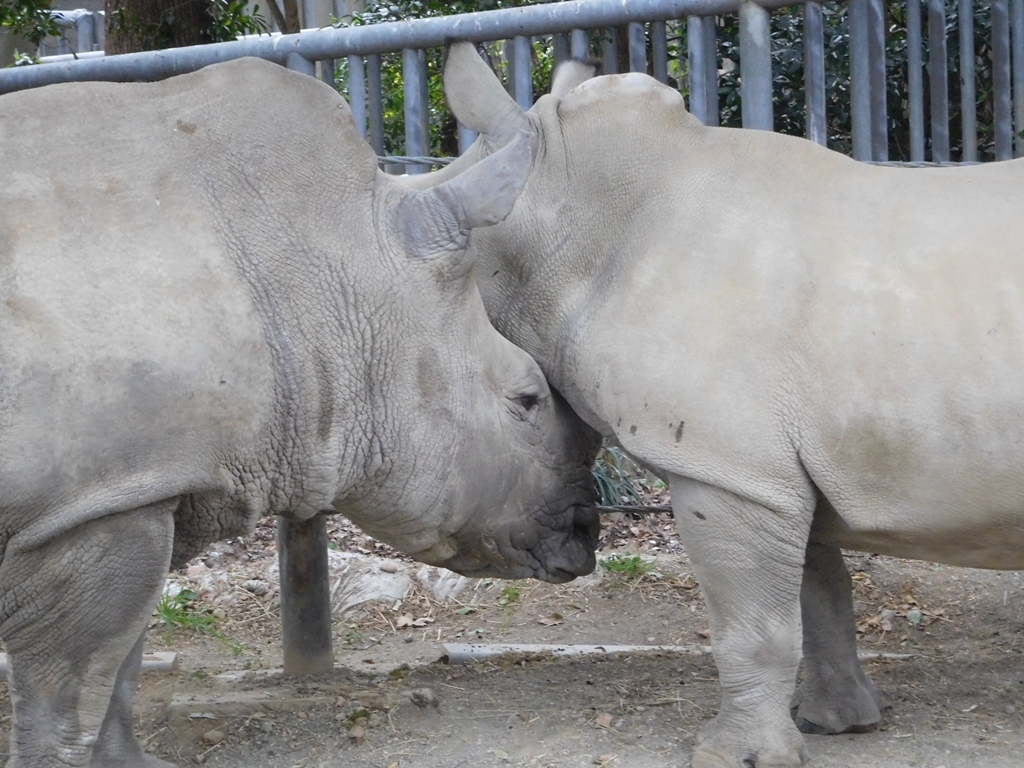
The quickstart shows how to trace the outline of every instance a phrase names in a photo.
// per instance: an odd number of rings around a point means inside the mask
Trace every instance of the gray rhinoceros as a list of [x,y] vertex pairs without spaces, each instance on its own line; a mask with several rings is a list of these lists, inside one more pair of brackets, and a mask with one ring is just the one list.
[[[805,731],[832,733],[868,729],[880,720],[880,698],[858,665],[850,585],[839,547],[983,568],[1024,569],[1024,161],[954,169],[887,169],[858,163],[803,140],[762,132],[707,128],[686,111],[680,94],[641,73],[581,81],[571,71],[558,73],[552,91],[525,114],[506,94],[468,43],[451,49],[446,72],[448,98],[461,121],[483,133],[479,147],[435,179],[412,179],[413,186],[447,180],[523,131],[534,137],[537,160],[512,213],[500,225],[473,233],[485,306],[498,329],[537,359],[551,383],[589,423],[669,479],[676,521],[706,596],[723,694],[720,712],[696,739],[695,768],[797,766],[804,760],[803,740],[792,719]],[[793,699],[801,646],[806,665],[802,686]]]
[[265,514],[302,520],[333,506],[374,535],[423,561],[468,574],[565,581],[593,569],[596,519],[590,465],[595,436],[549,389],[537,365],[489,326],[465,249],[469,228],[497,222],[509,212],[532,159],[525,140],[453,182],[412,194],[378,171],[375,155],[357,133],[344,100],[320,82],[265,62],[244,59],[157,84],[56,86],[0,97],[0,631],[9,657],[14,720],[10,767],[87,766],[113,768],[168,765],[143,754],[132,732],[131,706],[144,631],[168,570],[214,539],[244,534]]

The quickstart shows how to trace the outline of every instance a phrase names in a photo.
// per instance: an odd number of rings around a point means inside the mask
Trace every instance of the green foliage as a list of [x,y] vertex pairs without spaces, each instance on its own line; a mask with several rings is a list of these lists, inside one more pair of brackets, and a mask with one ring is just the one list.
[[199,601],[199,595],[191,590],[183,589],[177,595],[163,595],[156,606],[158,625],[164,626],[168,635],[178,631],[189,631],[205,634],[216,639],[232,650],[235,655],[239,655],[245,650],[241,644],[229,638],[217,629],[218,618]]
[[599,560],[600,567],[610,573],[622,576],[629,580],[640,580],[646,575],[652,573],[654,566],[654,561],[644,560],[640,555],[632,555],[614,554]]
[[643,501],[637,482],[646,473],[618,447],[605,445],[602,449],[595,462],[593,473],[598,489],[600,503],[605,506],[632,505],[641,505]]
[[248,13],[246,0],[211,0],[209,35],[213,42],[229,41],[244,35],[253,35],[269,33],[270,28],[265,18],[261,15],[259,5],[254,5],[252,15]]
[[501,594],[497,601],[498,606],[508,609],[510,609],[521,601],[521,588],[514,582],[503,587]]
[[0,0],[0,27],[10,30],[13,34],[23,36],[32,42],[37,48],[44,38],[50,36],[57,36],[61,34],[60,28],[50,16],[52,0]]

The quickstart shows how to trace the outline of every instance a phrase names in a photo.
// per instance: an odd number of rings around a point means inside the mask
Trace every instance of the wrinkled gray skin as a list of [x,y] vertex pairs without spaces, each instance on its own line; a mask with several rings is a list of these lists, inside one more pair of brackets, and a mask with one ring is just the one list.
[[488,325],[465,248],[469,228],[494,223],[508,213],[530,165],[529,143],[523,140],[456,180],[423,193],[409,193],[378,171],[373,152],[357,134],[347,106],[331,88],[266,62],[249,59],[157,84],[57,86],[0,97],[0,634],[9,653],[14,711],[11,768],[166,766],[142,753],[132,732],[131,707],[144,630],[168,570],[217,538],[246,534],[262,515],[279,514],[299,521],[333,506],[373,534],[423,561],[469,574],[564,581],[593,569],[596,526],[590,465],[595,436],[549,389],[537,365]]
[[[484,133],[475,153],[431,181],[449,179],[524,129],[533,136],[537,160],[522,194],[504,223],[474,233],[484,304],[498,329],[536,358],[551,382],[587,421],[669,479],[676,520],[707,597],[715,653],[723,689],[721,712],[697,737],[695,768],[800,766],[804,742],[792,719],[805,731],[832,733],[868,729],[880,720],[880,697],[858,665],[849,579],[839,547],[974,567],[1024,569],[1024,161],[954,169],[888,169],[860,164],[800,139],[761,132],[706,128],[685,111],[680,94],[639,73],[584,81],[560,71],[552,91],[524,115],[499,88],[470,45],[452,47],[446,73],[448,96],[461,122]],[[801,649],[805,660],[804,682],[793,699]]]

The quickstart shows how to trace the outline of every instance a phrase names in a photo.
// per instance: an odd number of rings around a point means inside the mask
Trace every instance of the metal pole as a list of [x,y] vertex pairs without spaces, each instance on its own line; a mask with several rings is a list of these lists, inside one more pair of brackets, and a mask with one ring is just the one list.
[[962,149],[962,161],[967,162],[976,162],[978,157],[976,98],[976,81],[973,6],[973,0],[959,0],[958,5],[960,81]]
[[922,47],[921,0],[907,0],[907,44],[909,113],[910,131],[910,161],[915,162],[924,162],[924,145],[923,70]]
[[280,586],[284,671],[288,675],[316,675],[330,672],[333,668],[330,592],[327,547],[326,518],[322,513],[306,521],[293,523],[279,517],[277,531],[280,574]]
[[458,124],[458,150],[460,155],[464,154],[471,146],[478,136],[478,132]]
[[628,43],[630,72],[642,72],[646,73],[647,67],[647,46],[646,33],[643,24],[635,22],[628,24]]
[[316,76],[316,67],[315,62],[295,53],[289,53],[286,59],[286,65],[288,69],[314,77]]
[[[406,49],[402,52],[403,60],[404,106],[406,155],[413,157],[425,157],[429,150],[429,137],[427,129],[428,105],[424,97],[426,82],[426,72],[420,50]],[[423,174],[429,170],[429,166],[421,163],[407,166],[407,174]]]
[[88,13],[80,15],[76,20],[76,25],[78,41],[78,53],[89,52],[96,50],[96,29],[95,18],[92,13]]
[[870,51],[869,40],[867,0],[850,0],[849,9],[850,43],[851,101],[852,157],[857,160],[868,161],[872,159],[870,71],[869,66]]
[[803,7],[804,60],[806,112],[806,138],[827,147],[826,108],[825,75],[824,64],[824,27],[822,6],[817,2],[806,2]]
[[704,124],[708,125],[707,114],[708,100],[706,91],[707,79],[705,72],[707,65],[705,50],[703,26],[708,20],[698,16],[691,16],[686,18],[689,83],[689,111]]
[[[479,42],[505,39],[517,35],[530,36],[617,26],[641,19],[649,21],[675,19],[690,15],[714,16],[736,11],[738,0],[569,0],[529,6],[343,28],[327,27],[295,34],[248,36],[242,40],[183,48],[61,62],[32,67],[8,68],[0,71],[0,93],[56,82],[95,80],[118,81],[152,81],[191,71],[220,62],[252,55],[282,64],[289,53],[297,53],[312,60],[443,46],[449,38]],[[791,4],[793,0],[760,0],[764,8]],[[585,44],[578,53],[588,55]]]
[[336,87],[336,73],[337,67],[336,60],[332,59],[326,59],[319,62],[319,77],[324,83],[332,87]]
[[667,31],[665,22],[655,21],[650,24],[652,71],[652,76],[660,82],[668,84],[668,76]]
[[513,40],[513,50],[515,51],[513,77],[514,81],[514,97],[516,101],[524,110],[528,110],[533,104],[532,61],[532,45],[530,37],[516,36]]
[[705,22],[703,26],[704,44],[704,54],[707,65],[705,69],[706,84],[705,91],[707,101],[706,112],[707,119],[705,124],[711,126],[718,126],[720,122],[718,79],[717,30],[716,18],[712,16],[705,16]]
[[360,135],[365,139],[367,135],[367,106],[364,61],[362,56],[353,55],[348,57],[348,67],[349,101],[353,117]]
[[868,56],[871,111],[872,160],[884,162],[888,160],[887,103],[886,60],[885,41],[884,0],[868,0],[867,8],[869,36],[868,40],[869,58]]
[[579,60],[585,60],[590,58],[589,43],[587,34],[584,30],[578,29],[572,29],[570,37],[571,54],[573,58]]
[[928,19],[929,53],[928,67],[930,82],[932,154],[932,160],[937,163],[948,163],[950,159],[948,91],[947,51],[945,25],[945,11],[944,0],[928,0]]
[[1012,33],[1013,102],[1015,142],[1015,157],[1024,157],[1024,0],[1010,0],[1010,22]]
[[608,28],[603,31],[602,40],[602,54],[603,74],[609,75],[618,73],[618,28]]
[[741,90],[742,127],[773,131],[772,76],[770,45],[770,16],[768,11],[755,3],[745,0],[740,6],[739,16],[740,28]]
[[552,35],[555,65],[557,65],[572,58],[569,44],[568,35],[563,32]]
[[369,142],[378,156],[384,156],[383,101],[382,88],[381,59],[379,54],[372,54],[366,57],[366,69],[368,92]]
[[1008,0],[992,0],[991,10],[992,28],[992,56],[993,78],[995,158],[997,161],[1011,159],[1013,152],[1012,103],[1011,94],[1010,37],[1008,10]]

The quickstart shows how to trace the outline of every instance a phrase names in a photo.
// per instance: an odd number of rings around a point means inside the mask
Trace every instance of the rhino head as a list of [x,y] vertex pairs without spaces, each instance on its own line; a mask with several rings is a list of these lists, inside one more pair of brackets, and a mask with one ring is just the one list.
[[597,435],[549,387],[539,366],[530,356],[500,335],[488,320],[477,286],[475,256],[467,249],[471,229],[490,226],[506,218],[521,190],[532,164],[531,138],[524,132],[499,151],[452,179],[422,191],[410,192],[392,177],[378,173],[376,215],[379,245],[402,265],[387,291],[395,296],[402,330],[387,357],[389,392],[380,392],[376,434],[384,436],[367,482],[351,487],[332,505],[370,534],[427,563],[475,577],[534,578],[560,583],[592,571],[599,527],[595,507],[596,493],[590,467],[597,449]]

